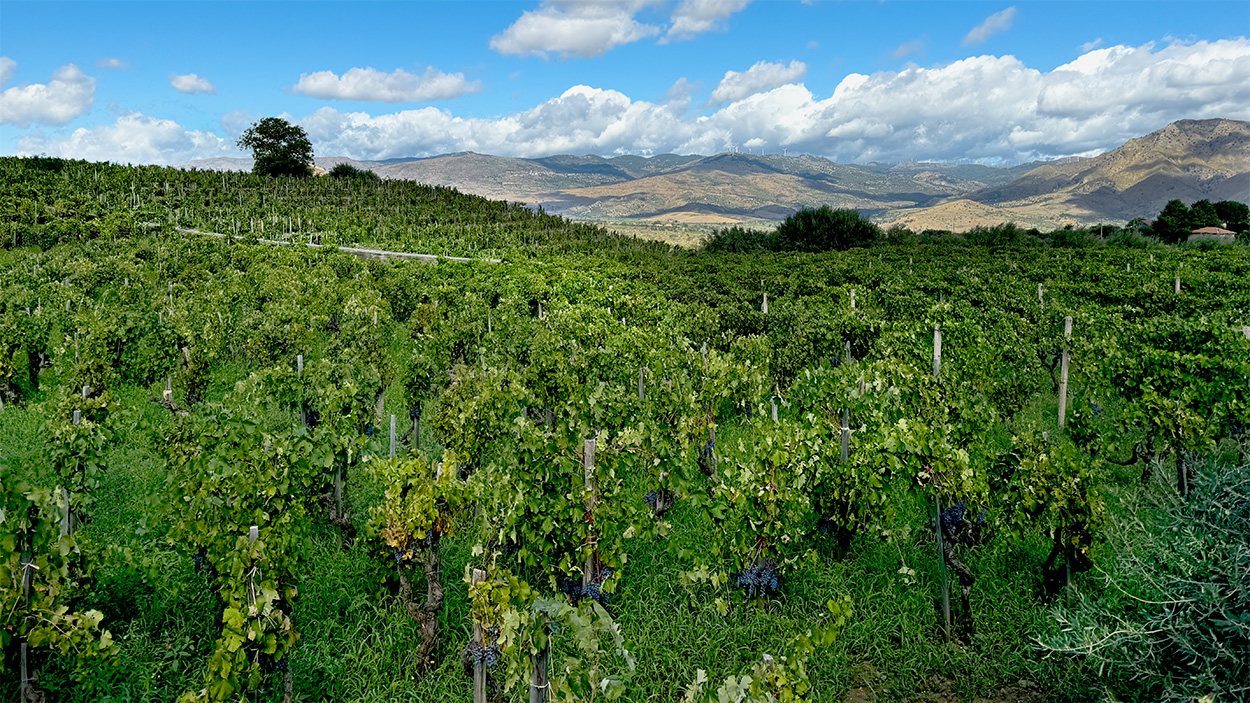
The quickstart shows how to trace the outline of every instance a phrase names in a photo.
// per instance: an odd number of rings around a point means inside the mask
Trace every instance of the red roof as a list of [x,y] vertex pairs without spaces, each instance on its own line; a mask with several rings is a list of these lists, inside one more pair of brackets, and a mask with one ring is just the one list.
[[1225,229],[1217,227],[1204,227],[1199,229],[1194,230],[1191,234],[1204,234],[1227,235],[1235,235],[1235,232]]

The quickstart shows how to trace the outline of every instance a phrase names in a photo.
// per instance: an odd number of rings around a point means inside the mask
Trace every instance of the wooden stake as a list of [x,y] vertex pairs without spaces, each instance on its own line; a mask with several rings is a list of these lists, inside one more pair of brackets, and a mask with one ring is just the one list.
[[1039,306],[1044,305],[1044,290],[1041,282],[1037,283],[1037,294],[1039,302]]
[[778,421],[778,409],[777,402],[775,396],[771,400],[771,416],[773,421],[776,422]]
[[493,333],[492,311],[488,308],[488,333]]
[[856,301],[855,296],[856,294],[855,289],[851,289],[850,294],[850,305],[851,309],[856,309]]
[[850,438],[849,419],[849,410],[844,409],[842,418],[841,439],[841,460],[843,464],[847,463],[849,456],[849,442]]
[[[473,697],[474,703],[486,703],[486,669],[483,662],[479,661],[474,664],[473,677]],[[473,625],[473,639],[480,646],[484,646],[484,629],[481,623],[475,619]],[[475,568],[472,572],[472,584],[477,586],[485,577],[485,571]]]
[[708,358],[707,345],[706,340],[702,345],[702,350],[701,350],[703,362],[705,367],[705,373],[709,372],[709,365]]
[[390,415],[390,439],[389,456],[393,459],[396,455],[396,416],[393,414]]
[[851,349],[851,343],[848,339],[845,343],[844,363],[849,364],[852,362]]
[[766,290],[763,294],[762,314],[768,314],[768,296]]
[[[593,516],[594,507],[597,500],[597,485],[594,475],[594,465],[596,445],[596,440],[592,438],[585,441],[583,458],[584,478],[587,495],[585,499],[585,507],[587,514]],[[582,579],[583,588],[595,581],[597,547],[585,558]]]
[[949,585],[943,544],[940,499],[936,492],[936,480],[935,482],[935,504],[936,512],[935,521],[937,542],[941,572],[943,601],[943,608],[945,624],[945,634],[948,641],[950,637],[951,627],[951,615],[949,597]]
[[1243,326],[1242,328],[1243,336],[1248,340],[1250,340],[1250,326]]
[[640,402],[645,400],[644,372],[644,368],[640,366],[638,377],[638,395]]
[[548,665],[550,654],[550,628],[545,615],[538,616],[540,621],[538,625],[546,636],[547,644],[534,656],[529,698],[529,703],[547,703],[549,694]]
[[1070,355],[1068,345],[1071,336],[1073,321],[1072,316],[1066,316],[1064,333],[1065,337],[1064,347],[1062,351],[1060,383],[1058,405],[1058,424],[1060,429],[1065,427]]
[[1180,294],[1181,290],[1181,285],[1179,272],[1175,278],[1175,294]]
[[936,323],[934,326],[933,359],[933,376],[938,379],[940,372],[942,349],[942,335],[939,327]]

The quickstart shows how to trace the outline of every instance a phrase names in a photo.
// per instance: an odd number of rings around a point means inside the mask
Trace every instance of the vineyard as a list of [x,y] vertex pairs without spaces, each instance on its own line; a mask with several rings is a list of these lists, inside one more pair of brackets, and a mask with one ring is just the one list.
[[[301,180],[38,159],[0,159],[0,699],[34,701],[771,701],[1247,699],[1250,667],[1250,256],[1246,249],[881,247],[826,254],[720,255],[641,242],[514,205],[410,183]],[[336,249],[341,245],[470,258],[467,262],[365,261]]]

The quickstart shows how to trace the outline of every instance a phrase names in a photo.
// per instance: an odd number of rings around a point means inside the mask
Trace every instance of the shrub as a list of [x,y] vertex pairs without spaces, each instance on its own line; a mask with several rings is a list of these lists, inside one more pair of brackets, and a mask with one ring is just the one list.
[[868,219],[860,215],[858,211],[849,209],[832,209],[826,205],[816,209],[803,209],[786,218],[776,229],[774,249],[782,250],[813,252],[840,250],[871,245],[880,235],[880,229]]
[[359,169],[347,163],[340,163],[331,169],[327,174],[332,178],[374,182],[382,180],[377,174],[371,171]]
[[1049,652],[1082,657],[1106,672],[1106,680],[1141,690],[1125,692],[1146,700],[1193,700],[1204,695],[1216,700],[1241,700],[1250,677],[1250,467],[1210,463],[1193,475],[1194,489],[1189,498],[1181,498],[1169,484],[1141,488],[1108,523],[1105,561],[1108,586],[1100,595],[1081,594],[1074,602],[1057,607],[1055,614],[1059,631],[1038,641]]
[[729,228],[714,230],[704,245],[705,250],[711,252],[732,252],[737,253],[758,252],[770,249],[771,237],[770,232],[744,228],[740,226],[734,226]]

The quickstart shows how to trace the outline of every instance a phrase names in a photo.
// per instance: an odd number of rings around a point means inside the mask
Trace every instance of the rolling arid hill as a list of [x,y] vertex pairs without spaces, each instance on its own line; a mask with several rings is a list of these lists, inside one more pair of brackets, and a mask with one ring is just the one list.
[[[523,202],[576,219],[647,224],[767,226],[802,208],[826,205],[858,209],[883,224],[901,224],[916,230],[945,229],[959,231],[1008,221],[1043,228],[1154,217],[1169,200],[1250,200],[1250,122],[1214,119],[1180,121],[1096,157],[1002,167],[973,164],[916,163],[855,165],[837,163],[820,157],[725,153],[711,156],[679,155],[601,157],[561,155],[532,159],[502,157],[466,152],[424,158],[360,161],[339,157],[317,158],[317,165],[326,170],[341,162],[376,172],[384,178],[411,180],[496,199]],[[250,168],[251,159],[213,159],[178,165],[184,167],[236,170]]]
[[1096,157],[1063,164],[1042,164],[1007,184],[987,188],[928,207],[897,210],[886,214],[882,220],[915,228],[965,230],[974,225],[1010,221],[1043,228],[1074,224],[1122,222],[1138,217],[1154,218],[1169,200],[1179,199],[1189,204],[1200,199],[1250,201],[1250,122],[1215,119],[1179,121]]

